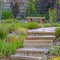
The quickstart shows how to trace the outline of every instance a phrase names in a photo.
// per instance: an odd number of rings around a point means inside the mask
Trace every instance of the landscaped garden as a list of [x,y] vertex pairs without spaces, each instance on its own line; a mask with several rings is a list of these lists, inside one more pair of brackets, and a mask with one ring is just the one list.
[[[60,24],[54,23],[53,25],[49,24],[43,24],[43,25],[35,22],[27,23],[23,23],[15,19],[8,19],[4,20],[1,20],[0,23],[0,58],[10,57],[10,55],[15,54],[16,50],[17,49],[23,47],[24,40],[26,36],[28,30],[30,29],[34,29],[42,27],[59,27],[60,25]],[[55,41],[56,44],[55,45],[51,47],[50,54],[48,54],[52,57],[53,55],[53,57],[57,57],[56,60],[60,59],[59,57],[60,55],[60,28],[56,28],[56,33],[55,31],[56,35],[56,43]],[[53,58],[53,60],[54,60],[54,59]]]
[[24,26],[18,22],[19,21],[15,19],[11,19],[7,20],[9,19],[0,21],[0,58],[3,58],[8,57],[12,54],[14,54],[17,48],[19,48],[23,47],[23,41],[26,35],[26,30],[28,29],[24,28]]
[[[21,14],[21,12],[19,12],[19,5],[17,3],[19,2],[16,2],[16,5],[15,6],[11,6],[11,10],[4,10],[2,6],[4,5],[0,6],[1,7],[0,10],[1,10],[0,13],[0,60],[5,60],[3,59],[8,60],[10,60],[11,56],[11,55],[15,54],[17,49],[25,47],[24,46],[24,41],[27,35],[29,30],[31,30],[41,28],[48,28],[55,27],[56,28],[54,32],[56,37],[54,41],[53,40],[53,44],[50,49],[48,53],[48,60],[60,60],[60,23],[59,19],[60,21],[60,16],[58,17],[56,8],[54,7],[49,7],[47,13],[45,12],[47,11],[42,10],[42,14],[39,10],[38,8],[38,4],[37,6],[35,5],[39,3],[37,2],[41,2],[38,0],[31,0],[28,2],[28,6],[24,8],[26,9],[25,15]],[[44,17],[46,18],[41,20],[43,20],[43,22],[42,24],[39,20],[39,18],[42,18],[40,17]],[[29,22],[27,18],[25,17],[30,17],[32,21]],[[60,3],[60,2],[56,1],[59,5]],[[0,2],[4,3],[5,2],[1,1]],[[37,17],[38,19],[33,19]],[[36,34],[37,37],[39,34]],[[44,9],[43,7],[42,9]],[[51,4],[51,1],[50,2]],[[20,14],[22,15],[19,15]]]

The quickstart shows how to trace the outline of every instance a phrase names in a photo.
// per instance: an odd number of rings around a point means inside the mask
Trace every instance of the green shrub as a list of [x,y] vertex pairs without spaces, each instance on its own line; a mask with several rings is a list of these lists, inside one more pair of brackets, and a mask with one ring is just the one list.
[[34,29],[39,27],[39,24],[36,22],[32,22],[28,24],[28,29]]
[[7,26],[7,33],[10,33],[15,30],[15,24],[9,24],[9,26]]
[[60,37],[60,28],[56,28],[55,33],[57,37]]
[[[18,40],[12,42],[8,42],[4,40],[2,40],[4,41],[0,40],[0,58],[2,58],[10,56],[11,54],[15,54],[17,48],[21,48],[23,45],[23,40],[20,38],[16,39]],[[22,36],[22,38],[23,38],[23,37]]]
[[60,55],[60,46],[55,46],[51,47],[50,51],[50,55]]
[[6,10],[2,12],[2,19],[8,19],[13,18],[12,11],[10,10]]
[[28,23],[23,23],[21,22],[19,23],[20,27],[28,28]]
[[51,23],[50,26],[55,27],[59,27],[60,25],[59,23]]
[[[15,53],[17,48],[21,48],[22,47],[22,43],[19,41],[14,42],[16,43],[9,43],[5,42],[1,44],[0,45],[0,58],[2,58],[10,56],[10,55]],[[0,41],[0,43],[1,43],[1,42]]]
[[15,19],[4,19],[6,20],[1,20],[1,23],[18,23],[19,21]]
[[3,39],[7,37],[7,33],[3,30],[5,29],[0,28],[0,39]]

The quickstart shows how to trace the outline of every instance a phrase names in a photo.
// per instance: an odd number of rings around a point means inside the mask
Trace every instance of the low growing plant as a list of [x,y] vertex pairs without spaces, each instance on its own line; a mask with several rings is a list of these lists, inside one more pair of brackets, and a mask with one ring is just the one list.
[[60,37],[60,28],[56,28],[55,33],[57,37]]
[[60,46],[54,46],[52,47],[51,47],[50,51],[50,55],[53,55],[60,56]]
[[28,24],[28,29],[35,29],[39,27],[39,24],[36,22],[32,22]]
[[0,39],[5,39],[7,37],[7,33],[5,32],[3,28],[0,28]]
[[1,23],[16,23],[20,22],[16,19],[10,19],[12,18],[8,19],[1,20]]
[[51,60],[60,60],[60,57],[54,57],[56,58],[52,58]]
[[2,19],[8,19],[13,18],[13,15],[11,10],[6,10],[2,12]]

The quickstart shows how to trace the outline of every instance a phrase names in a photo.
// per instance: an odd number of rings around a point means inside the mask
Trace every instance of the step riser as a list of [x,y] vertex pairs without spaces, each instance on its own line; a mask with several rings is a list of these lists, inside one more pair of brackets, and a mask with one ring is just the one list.
[[23,58],[19,57],[21,58],[11,58],[11,60],[39,60],[41,59],[35,58]]
[[15,54],[20,54],[26,56],[33,56],[40,57],[45,55],[45,53],[41,52],[18,52]]
[[31,35],[29,34],[34,35],[32,34],[37,35],[35,34],[42,35],[55,35],[55,32],[28,32],[27,35]]
[[34,34],[30,33],[32,34],[26,34],[29,36],[52,36],[50,35],[54,36],[54,34]]
[[11,60],[41,60],[41,57],[31,57],[33,56],[30,57],[26,56],[28,57],[19,56],[21,57],[17,56],[11,56]]
[[52,40],[24,40],[24,43],[52,43],[54,41]]
[[24,48],[47,48],[45,49],[49,48],[50,50],[51,46],[46,47],[44,46],[45,47],[39,46],[24,46]]
[[31,59],[23,58],[13,58],[10,60],[41,60],[39,59],[35,59],[29,58]]
[[52,44],[33,44],[29,43],[31,44],[24,44],[24,48],[50,48]]
[[42,39],[45,40],[43,39],[47,40],[46,39],[50,40],[54,40],[56,38],[26,38],[26,40],[38,40]]

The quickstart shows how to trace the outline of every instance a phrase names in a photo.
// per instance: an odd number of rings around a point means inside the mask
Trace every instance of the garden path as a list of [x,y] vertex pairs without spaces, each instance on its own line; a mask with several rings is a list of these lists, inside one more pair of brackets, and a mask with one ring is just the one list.
[[24,44],[23,48],[18,49],[16,50],[16,54],[11,56],[11,60],[42,60],[40,59],[44,58],[44,60],[47,60],[49,50],[53,44],[55,39],[55,31],[56,27],[47,27],[43,28],[40,28],[36,29],[28,30],[28,33],[26,39],[24,40]]

